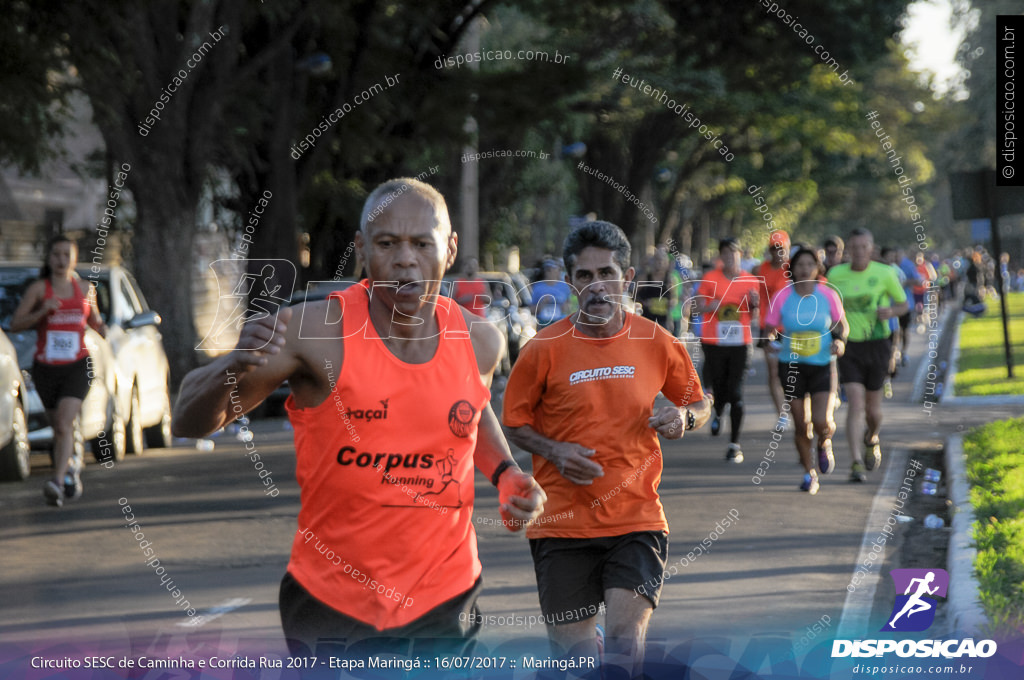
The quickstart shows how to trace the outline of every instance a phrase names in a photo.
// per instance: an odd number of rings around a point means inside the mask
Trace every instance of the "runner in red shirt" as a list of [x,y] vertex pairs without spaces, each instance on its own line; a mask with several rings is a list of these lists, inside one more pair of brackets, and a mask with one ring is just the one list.
[[90,283],[83,292],[81,280],[75,272],[78,253],[77,244],[65,235],[59,235],[50,241],[39,279],[29,286],[12,318],[10,326],[12,331],[36,329],[38,334],[32,373],[35,384],[53,429],[53,449],[54,477],[43,485],[43,494],[49,504],[61,507],[66,498],[77,498],[82,494],[81,471],[82,461],[72,460],[74,433],[74,424],[90,385],[88,350],[85,343],[85,330],[90,325],[105,338],[107,329],[97,309],[95,287]]
[[464,276],[454,282],[452,290],[452,296],[458,303],[478,316],[486,317],[486,310],[490,300],[490,290],[487,281],[477,276],[479,269],[478,261],[473,257],[466,261]]
[[718,436],[721,426],[721,420],[726,404],[730,407],[730,442],[725,459],[738,464],[744,459],[739,440],[744,412],[742,391],[747,371],[752,340],[751,321],[757,318],[759,280],[739,269],[741,253],[737,239],[727,238],[719,242],[720,267],[705,274],[695,294],[695,311],[703,315],[701,327],[701,347],[704,354],[703,376],[705,389],[714,395],[714,415],[711,426],[711,435]]
[[[490,405],[488,387],[502,351],[502,336],[494,326],[439,295],[442,274],[455,260],[457,245],[443,197],[426,183],[407,178],[385,182],[368,196],[356,242],[370,279],[324,301],[310,302],[246,324],[235,350],[186,375],[175,409],[174,429],[177,436],[204,436],[253,408],[287,379],[292,392],[286,404],[294,428],[301,506],[290,560],[279,595],[282,624],[292,654],[308,656],[322,638],[352,642],[372,637],[450,639],[444,653],[456,653],[479,632],[480,565],[472,523],[474,466],[497,485],[501,516],[514,531],[542,512],[545,496],[538,484],[515,464]],[[396,646],[408,654],[408,641]]]

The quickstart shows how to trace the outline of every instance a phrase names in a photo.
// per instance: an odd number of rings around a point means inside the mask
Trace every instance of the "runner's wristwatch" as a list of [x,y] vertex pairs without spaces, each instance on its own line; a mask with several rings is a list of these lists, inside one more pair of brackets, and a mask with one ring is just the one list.
[[504,471],[510,467],[520,471],[522,471],[515,462],[505,459],[496,468],[492,474],[491,478],[491,482],[493,486],[497,487],[499,479]]
[[685,430],[690,431],[694,429],[696,425],[696,419],[694,414],[689,408],[685,408],[686,413]]

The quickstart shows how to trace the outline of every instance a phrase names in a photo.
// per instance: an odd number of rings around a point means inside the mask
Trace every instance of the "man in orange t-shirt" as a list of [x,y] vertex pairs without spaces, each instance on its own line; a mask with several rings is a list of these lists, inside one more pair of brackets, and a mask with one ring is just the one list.
[[[658,435],[674,440],[708,420],[710,408],[685,347],[656,323],[625,311],[625,289],[633,278],[629,242],[619,227],[606,222],[588,222],[571,233],[563,246],[568,280],[578,294],[580,311],[545,328],[523,349],[506,387],[503,415],[512,442],[532,453],[535,477],[549,495],[544,512],[527,530],[537,574],[540,601],[552,643],[583,655],[596,652],[596,615],[602,602],[607,606],[608,661],[627,654],[636,669],[641,661],[647,622],[658,601],[667,552],[668,524],[657,492],[663,467]],[[655,408],[654,401],[660,391],[674,405]]]

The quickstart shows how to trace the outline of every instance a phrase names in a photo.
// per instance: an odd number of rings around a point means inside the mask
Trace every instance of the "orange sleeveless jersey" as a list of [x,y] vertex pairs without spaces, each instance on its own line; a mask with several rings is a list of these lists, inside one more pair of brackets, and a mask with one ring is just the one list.
[[424,364],[408,364],[395,357],[384,345],[368,316],[369,293],[365,282],[335,294],[343,308],[344,340],[343,367],[325,366],[329,379],[336,382],[330,396],[317,407],[299,409],[290,395],[285,404],[294,429],[301,507],[288,570],[316,599],[348,616],[383,630],[404,625],[472,587],[481,572],[475,532],[472,526],[474,459],[478,423],[491,395],[481,380],[466,324],[455,302],[440,296],[435,313],[442,336],[433,359]]

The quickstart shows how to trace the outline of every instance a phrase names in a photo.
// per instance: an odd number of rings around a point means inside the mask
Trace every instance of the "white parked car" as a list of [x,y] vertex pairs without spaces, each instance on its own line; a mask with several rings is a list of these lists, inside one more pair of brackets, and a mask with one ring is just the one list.
[[[79,419],[76,440],[76,457],[80,456],[85,442],[90,440],[96,460],[122,459],[126,452],[141,454],[146,446],[168,448],[171,444],[171,404],[169,388],[169,366],[159,330],[160,316],[150,308],[130,273],[122,267],[103,267],[95,275],[89,266],[80,266],[77,271],[80,277],[96,284],[99,312],[109,329],[105,339],[89,328],[85,340],[90,352],[90,369],[94,376]],[[23,374],[29,384],[29,439],[33,449],[49,449],[52,445],[52,431],[47,422],[42,404],[31,385],[28,375],[36,340],[35,330],[9,334],[17,350]],[[37,276],[38,268],[21,265],[0,265],[0,324],[6,326],[24,290]]]

